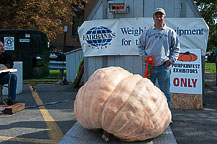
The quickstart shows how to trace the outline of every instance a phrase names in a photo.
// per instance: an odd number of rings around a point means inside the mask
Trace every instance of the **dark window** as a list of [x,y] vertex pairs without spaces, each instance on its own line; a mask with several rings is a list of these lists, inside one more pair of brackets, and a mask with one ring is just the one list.
[[31,42],[32,40],[31,44],[32,52],[35,53],[40,53],[41,51],[42,44],[41,41],[41,36],[39,35],[32,34],[31,37]]

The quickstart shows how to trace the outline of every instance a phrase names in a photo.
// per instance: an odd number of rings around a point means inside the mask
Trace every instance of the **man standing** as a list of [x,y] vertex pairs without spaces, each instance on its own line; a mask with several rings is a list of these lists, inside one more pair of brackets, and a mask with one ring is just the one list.
[[139,40],[138,50],[139,54],[142,59],[142,61],[146,63],[148,59],[148,56],[153,56],[155,59],[153,66],[150,80],[155,84],[157,78],[159,86],[162,92],[166,95],[168,104],[170,108],[171,103],[170,100],[170,66],[177,60],[180,50],[180,44],[179,39],[175,31],[164,24],[164,19],[165,21],[166,14],[163,8],[156,8],[156,9],[153,15],[154,22],[154,26],[147,29],[144,32],[141,36]]
[[[9,98],[7,102],[8,105],[12,105],[16,103],[15,98],[16,100],[16,94],[17,80],[17,76],[14,74],[5,73],[1,73],[0,76],[0,84],[9,84],[9,80],[10,82],[10,90],[9,94],[10,92]],[[9,68],[13,68],[13,59],[11,55],[6,52],[5,53],[4,45],[2,41],[0,41],[0,64],[1,68],[5,67],[6,69]]]

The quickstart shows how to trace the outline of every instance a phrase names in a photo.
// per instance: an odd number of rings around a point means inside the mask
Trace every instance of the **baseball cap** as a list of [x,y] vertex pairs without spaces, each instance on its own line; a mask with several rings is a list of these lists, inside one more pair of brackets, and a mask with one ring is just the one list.
[[162,8],[156,8],[154,14],[158,12],[160,12],[164,15],[166,15],[165,10]]

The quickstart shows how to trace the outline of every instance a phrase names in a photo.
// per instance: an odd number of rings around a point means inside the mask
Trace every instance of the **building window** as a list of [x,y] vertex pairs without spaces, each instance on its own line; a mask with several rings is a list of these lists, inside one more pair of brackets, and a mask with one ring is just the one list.
[[75,17],[73,17],[72,33],[72,36],[78,36],[78,30],[77,32],[78,27],[80,27],[84,21],[84,10],[83,9],[79,9],[77,12]]

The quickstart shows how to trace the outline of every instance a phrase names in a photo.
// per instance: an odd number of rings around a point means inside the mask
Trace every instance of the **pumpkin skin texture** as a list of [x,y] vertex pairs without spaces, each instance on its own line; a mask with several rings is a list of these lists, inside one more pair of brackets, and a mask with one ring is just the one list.
[[171,113],[167,103],[167,99],[161,90],[155,86],[153,84],[150,80],[141,76],[136,74],[134,75],[123,69],[119,67],[108,67],[99,69],[93,73],[86,83],[80,88],[77,94],[74,105],[74,111],[77,121],[84,127],[90,129],[99,129],[101,128],[119,138],[123,140],[130,141],[141,141],[159,136],[168,126],[171,120]]

